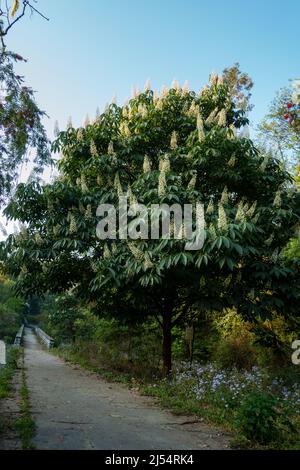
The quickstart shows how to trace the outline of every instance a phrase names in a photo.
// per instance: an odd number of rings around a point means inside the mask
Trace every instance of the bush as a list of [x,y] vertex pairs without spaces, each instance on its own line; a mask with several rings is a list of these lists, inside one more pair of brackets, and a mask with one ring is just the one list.
[[237,411],[234,424],[237,430],[243,434],[247,439],[263,445],[281,440],[284,436],[284,432],[291,431],[295,431],[289,419],[285,416],[284,409],[280,400],[270,393],[264,392],[253,392],[246,396],[241,405]]
[[0,338],[5,340],[8,344],[13,342],[16,334],[21,324],[21,316],[23,309],[23,304],[22,300],[17,298],[13,296],[13,282],[8,279],[4,277],[0,273]]
[[222,315],[218,315],[214,320],[214,326],[219,336],[217,343],[212,351],[211,359],[223,368],[227,368],[250,369],[257,364],[258,357],[257,349],[254,345],[254,335],[251,331],[251,326],[249,322],[244,321],[240,315],[233,309],[225,311]]
[[113,371],[133,377],[150,380],[153,375],[157,375],[161,368],[161,339],[157,332],[157,325],[152,322],[146,322],[142,324],[127,326],[113,319],[98,318],[86,309],[81,319],[77,318],[74,323],[76,330],[76,337],[74,342],[69,344],[65,342],[59,344],[60,353],[66,358],[70,360],[74,360],[98,370]]
[[160,368],[161,354],[161,339],[157,332],[157,325],[153,322],[146,322],[142,324],[128,326],[113,320],[102,319],[98,319],[98,325],[92,341],[98,350],[98,356],[104,367],[110,367],[121,372],[129,373],[137,377],[146,377],[151,378],[152,375],[158,373]]
[[219,340],[219,342],[213,354],[213,360],[223,368],[228,368],[235,367],[239,369],[250,369],[257,364],[257,352],[253,346],[248,336],[241,333],[241,337],[232,337]]
[[45,330],[48,334],[54,338],[57,344],[66,343],[71,343],[75,341],[77,337],[77,323],[79,322],[79,329],[84,330],[83,326],[80,322],[85,316],[85,309],[80,304],[77,298],[72,293],[68,292],[55,297],[49,297],[46,302],[42,305],[42,309],[41,314],[36,317],[41,328]]
[[217,344],[212,351],[211,357],[209,359],[214,361],[224,368],[236,367],[240,369],[244,368],[249,369],[256,365],[267,367],[286,366],[290,361],[290,346],[293,340],[298,338],[296,330],[296,325],[291,326],[293,322],[287,322],[286,318],[276,314],[273,314],[272,318],[254,323],[246,321],[233,309],[224,311],[222,314],[216,314],[213,323],[215,329],[218,335]]

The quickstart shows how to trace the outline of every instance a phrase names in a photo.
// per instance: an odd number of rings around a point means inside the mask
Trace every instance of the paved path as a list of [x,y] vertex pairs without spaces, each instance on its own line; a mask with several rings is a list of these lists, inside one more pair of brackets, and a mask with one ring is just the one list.
[[95,374],[90,373],[78,367],[68,365],[61,359],[44,350],[37,341],[31,330],[27,328],[25,335],[25,363],[32,413],[37,425],[37,434],[33,443],[37,449],[70,449],[141,450],[162,449],[166,450],[219,449],[227,448],[230,439],[222,433],[201,423],[185,423],[194,420],[190,417],[178,417],[157,407],[150,398],[140,396],[137,392],[129,390],[120,384],[108,383]]

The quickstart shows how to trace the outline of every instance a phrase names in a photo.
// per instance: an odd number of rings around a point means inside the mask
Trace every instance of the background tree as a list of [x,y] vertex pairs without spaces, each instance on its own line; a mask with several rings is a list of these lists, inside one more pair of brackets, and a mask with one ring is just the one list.
[[254,85],[253,81],[249,75],[243,72],[241,72],[239,63],[236,63],[232,66],[224,69],[223,74],[223,81],[227,86],[236,107],[248,112],[254,108],[250,101],[251,99],[251,91]]
[[[270,108],[270,112],[263,120],[259,127],[259,144],[263,143],[262,149],[267,154],[273,154],[279,158],[284,165],[290,169],[293,175],[294,182],[299,191],[300,145],[300,129],[299,125],[300,107],[300,80],[295,80],[290,87],[281,89],[277,94]],[[293,259],[299,259],[300,255],[300,235],[298,232],[297,236],[292,238],[289,242],[284,254]],[[267,151],[266,145],[270,146]]]
[[0,273],[0,338],[10,343],[14,341],[17,332],[22,322],[22,314],[24,310],[24,300],[21,298],[17,298],[14,294],[14,282],[10,279]]
[[[171,370],[172,329],[178,323],[207,311],[235,307],[239,313],[252,321],[270,316],[275,312],[286,315],[296,315],[299,292],[299,267],[295,261],[282,260],[280,254],[299,223],[299,194],[291,185],[291,178],[276,159],[260,155],[251,140],[237,133],[247,122],[244,109],[238,108],[227,81],[212,74],[209,85],[198,94],[174,82],[170,90],[164,88],[159,96],[147,86],[145,92],[136,94],[130,102],[121,107],[113,103],[93,124],[77,129],[71,128],[60,134],[53,148],[63,154],[60,164],[61,176],[54,184],[41,187],[36,183],[20,185],[6,212],[8,216],[29,224],[20,234],[9,237],[4,252],[8,272],[18,276],[18,290],[27,295],[49,291],[60,292],[71,288],[83,302],[93,304],[95,311],[100,311],[99,304],[106,304],[108,299],[114,316],[121,316],[120,309],[136,306],[135,311],[158,317],[163,333],[163,361],[166,374]],[[133,209],[138,201],[146,206],[150,215],[152,203],[183,204],[201,202],[205,209],[204,244],[202,250],[190,251],[185,250],[185,240],[160,236],[159,240],[122,240],[117,227],[117,240],[99,240],[96,235],[96,208],[101,203],[118,204],[119,197],[126,194]],[[120,306],[120,299],[126,299],[127,307]],[[133,213],[129,220],[134,223],[135,217]]]
[[46,133],[42,121],[45,116],[44,112],[40,110],[35,101],[33,90],[24,84],[24,78],[16,73],[14,68],[16,62],[26,62],[24,58],[19,54],[8,51],[5,46],[4,39],[13,26],[24,16],[27,10],[39,12],[30,2],[25,0],[21,2],[17,1],[11,2],[1,2],[0,9],[0,35],[2,46],[0,53],[0,153],[1,159],[0,182],[0,204],[10,194],[18,175],[20,163],[25,162],[30,158],[29,150],[32,150],[32,159],[33,171],[40,171],[43,165],[51,163]]
[[272,104],[271,104],[269,113],[262,121],[258,128],[258,136],[261,142],[272,150],[275,156],[281,160],[290,170],[299,161],[300,149],[300,132],[298,132],[297,127],[292,125],[289,116],[289,109],[294,106],[292,102],[293,90],[292,86],[280,90],[277,94]]

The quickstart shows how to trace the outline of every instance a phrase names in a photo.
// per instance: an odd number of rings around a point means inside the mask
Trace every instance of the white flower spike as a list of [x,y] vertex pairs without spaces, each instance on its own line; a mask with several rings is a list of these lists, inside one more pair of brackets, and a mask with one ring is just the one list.
[[150,91],[151,89],[151,83],[149,78],[146,82],[145,87],[145,91]]
[[71,129],[73,126],[72,122],[72,118],[71,115],[68,119],[67,124],[67,129]]
[[177,135],[176,131],[173,131],[171,138],[170,147],[173,151],[174,150],[178,147],[177,140]]
[[187,79],[184,83],[182,88],[183,92],[184,92],[188,93],[190,90],[190,88],[188,80]]
[[90,119],[88,114],[87,114],[84,120],[83,126],[86,127],[89,125],[90,125]]

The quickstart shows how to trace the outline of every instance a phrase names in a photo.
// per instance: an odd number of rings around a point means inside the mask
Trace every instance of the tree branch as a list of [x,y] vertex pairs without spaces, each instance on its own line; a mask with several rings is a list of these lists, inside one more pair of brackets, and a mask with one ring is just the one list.
[[43,14],[37,9],[29,2],[27,2],[29,7],[35,12],[39,15],[44,19],[47,21],[50,21],[50,18],[47,17]]
[[25,15],[26,9],[28,5],[28,4],[27,0],[24,0],[23,3],[23,7],[22,12],[14,21],[10,23],[9,19],[8,18],[8,23],[9,23],[6,29],[2,32],[1,33],[1,38],[2,38],[7,35],[8,31]]
[[8,23],[7,27],[3,30],[0,30],[0,35],[2,46],[4,49],[5,47],[4,38],[15,24],[20,21],[20,19],[24,17],[25,13],[26,13],[27,7],[38,14],[39,15],[44,19],[48,21],[49,21],[49,18],[44,15],[27,0],[23,0],[23,4],[22,11],[19,15],[14,21],[10,22],[9,17],[9,13],[5,14],[2,9],[1,11],[1,15],[0,16],[6,16],[7,23]]

